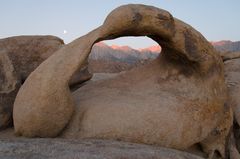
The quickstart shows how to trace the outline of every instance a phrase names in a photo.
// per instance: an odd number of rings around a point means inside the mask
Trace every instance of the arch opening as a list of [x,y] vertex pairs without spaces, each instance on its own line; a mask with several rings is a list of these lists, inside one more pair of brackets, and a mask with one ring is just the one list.
[[150,38],[143,36],[138,37],[134,37],[128,36],[130,37],[122,37],[111,40],[104,40],[99,42],[94,45],[88,58],[89,70],[92,73],[118,73],[120,72],[129,70],[139,66],[142,65],[146,64],[155,59],[158,57],[161,51],[161,46],[153,40]]

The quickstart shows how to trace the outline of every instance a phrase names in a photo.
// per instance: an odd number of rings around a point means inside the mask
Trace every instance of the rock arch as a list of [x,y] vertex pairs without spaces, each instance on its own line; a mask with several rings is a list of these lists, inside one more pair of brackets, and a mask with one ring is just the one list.
[[[55,137],[61,134],[65,137],[119,139],[128,141],[159,145],[179,149],[185,149],[194,144],[203,141],[205,151],[210,154],[217,149],[224,156],[225,141],[231,122],[231,115],[230,108],[224,104],[226,100],[226,91],[223,73],[223,64],[221,58],[203,36],[190,26],[175,18],[166,11],[150,6],[131,4],[122,6],[112,11],[107,17],[103,25],[65,46],[44,62],[30,75],[21,88],[15,101],[13,113],[15,134],[31,137]],[[162,53],[154,62],[144,67],[135,69],[107,82],[101,82],[81,88],[80,91],[87,91],[94,93],[93,100],[77,101],[77,92],[74,96],[75,103],[68,87],[68,82],[75,71],[81,67],[88,56],[94,43],[123,36],[148,36],[161,45]],[[111,93],[118,92],[115,96],[117,101],[128,92],[132,92],[129,102],[119,104],[123,107],[118,107],[101,100],[101,91],[105,96],[109,87],[114,88]],[[147,94],[146,100],[141,99]],[[142,106],[138,101],[145,102]],[[82,100],[85,94],[80,94]],[[99,89],[94,91],[94,87]],[[89,98],[89,93],[85,95]]]

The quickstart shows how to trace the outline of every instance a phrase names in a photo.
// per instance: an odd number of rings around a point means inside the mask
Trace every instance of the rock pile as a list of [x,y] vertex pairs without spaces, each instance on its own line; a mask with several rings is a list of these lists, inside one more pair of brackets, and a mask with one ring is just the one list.
[[[64,46],[63,40],[53,36],[19,36],[17,37],[12,37],[0,40],[0,79],[1,83],[0,88],[0,129],[6,128],[12,124],[12,116],[13,104],[17,93],[21,85],[26,79],[32,71],[36,69],[39,65],[56,51]],[[78,84],[90,79],[92,75],[87,71],[87,68],[83,68],[77,72],[70,83],[70,85]]]

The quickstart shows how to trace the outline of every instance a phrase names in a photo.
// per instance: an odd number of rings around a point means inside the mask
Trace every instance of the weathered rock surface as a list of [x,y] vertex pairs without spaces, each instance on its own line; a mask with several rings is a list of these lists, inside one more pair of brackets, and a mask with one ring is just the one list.
[[129,143],[113,141],[93,140],[84,140],[80,141],[74,140],[52,139],[16,139],[12,140],[2,139],[0,142],[0,158],[9,159],[38,159],[42,158],[47,159],[106,159],[143,159],[203,159],[203,158],[184,152],[179,151],[171,149],[155,147],[151,146]]
[[52,36],[15,36],[17,37],[13,37],[2,39],[0,39],[0,50],[5,49],[7,52],[17,73],[23,81],[27,78],[30,73],[34,70],[46,59],[56,51],[63,46],[64,46],[64,42],[60,39],[56,37]]
[[1,129],[11,125],[12,119],[13,104],[17,93],[20,87],[22,82],[26,79],[29,74],[47,58],[57,50],[64,45],[61,39],[51,36],[19,36],[17,37],[13,37],[2,39],[0,39],[0,56],[1,66],[0,70],[1,74],[0,78],[1,82],[1,91],[0,96],[1,100],[0,107],[0,127]]
[[[224,157],[225,153],[225,143],[232,120],[230,107],[225,103],[227,98],[224,77],[223,62],[215,50],[204,37],[190,26],[173,17],[166,11],[150,6],[132,4],[119,7],[108,15],[103,25],[84,36],[61,48],[56,53],[41,64],[28,78],[18,93],[14,106],[14,122],[16,134],[28,137],[54,137],[60,135],[67,138],[89,138],[116,139],[131,142],[150,144],[184,150],[197,143],[203,142],[203,150],[208,153],[210,159],[216,150]],[[158,58],[149,64],[124,73],[119,76],[103,81],[90,82],[76,91],[72,97],[68,85],[69,81],[76,70],[82,67],[88,56],[94,43],[102,40],[118,38],[122,36],[148,36],[160,44],[162,48],[162,52]]]
[[240,97],[239,99],[240,91],[240,52],[236,53],[229,53],[227,56],[226,53],[223,59],[227,60],[224,63],[225,75],[226,83],[227,85],[230,98],[229,101],[231,106],[232,106],[234,114],[234,116],[239,125],[240,125]]
[[12,124],[12,119],[13,103],[17,93],[20,87],[20,81],[18,78],[14,68],[10,59],[8,56],[7,52],[4,50],[0,50],[0,129],[2,129]]
[[240,52],[227,52],[221,54],[222,57],[224,62],[225,76],[227,87],[228,87],[229,99],[228,101],[231,106],[233,110],[235,122],[234,122],[232,139],[231,140],[232,144],[230,147],[230,157],[231,159],[235,159],[240,158],[240,126],[240,101],[239,97],[240,91]]
[[[17,93],[21,83],[23,83],[32,71],[36,69],[39,65],[56,51],[65,45],[62,40],[56,37],[52,36],[16,36],[18,37],[13,37],[2,39],[0,39],[0,66],[1,64],[0,71],[0,79],[1,83],[0,90],[0,99],[1,97],[0,106],[0,129],[12,124],[12,116],[13,104]],[[93,76],[89,73],[87,67],[80,68],[71,79],[70,85],[78,84],[88,80]]]
[[78,88],[78,84],[79,85],[91,79],[93,75],[93,74],[89,72],[88,65],[87,61],[84,66],[78,69],[75,74],[71,77],[71,79],[69,83],[69,86],[72,88],[76,88],[74,87]]
[[234,139],[233,143],[234,141],[233,146],[235,144],[236,147],[234,147],[238,150],[238,154],[240,157],[240,128],[239,124],[235,123],[233,128],[233,132],[234,136],[233,135]]
[[224,52],[220,54],[222,55],[221,56],[224,62],[225,61],[235,59],[236,59],[240,58],[240,52]]
[[236,130],[234,125],[233,130],[230,135],[229,142],[228,140],[229,144],[229,159],[239,159],[240,157],[240,156],[239,149],[238,151],[236,140],[237,142],[236,138],[237,136],[233,134],[236,133]]

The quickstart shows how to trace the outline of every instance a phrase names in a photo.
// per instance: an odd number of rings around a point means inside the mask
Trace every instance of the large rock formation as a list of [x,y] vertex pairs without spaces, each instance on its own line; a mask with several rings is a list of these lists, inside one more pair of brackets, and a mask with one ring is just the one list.
[[240,52],[236,52],[234,53],[228,53],[222,54],[223,59],[225,62],[224,61],[225,76],[230,98],[229,100],[230,104],[232,107],[233,108],[234,116],[239,125],[240,125],[240,100],[239,96],[240,92]]
[[[51,36],[16,36],[18,37],[13,37],[2,39],[0,39],[0,50],[5,50],[7,53],[13,65],[18,77],[19,77],[22,82],[26,80],[26,79],[32,71],[36,69],[41,63],[49,57],[56,51],[62,47],[64,46],[64,44],[63,40],[57,37]],[[86,67],[83,67],[82,70],[78,70],[75,75],[78,77],[73,77],[72,81],[70,81],[70,85],[81,83],[87,79],[90,79],[92,75],[88,72]]]
[[[2,39],[0,39],[0,79],[1,83],[0,90],[0,129],[4,128],[12,124],[12,113],[14,100],[20,86],[26,79],[30,73],[34,70],[45,60],[57,50],[64,46],[64,44],[62,40],[56,37],[52,36],[16,36],[18,37],[13,37]],[[92,75],[88,72],[87,68],[83,67],[84,68],[79,69],[73,77],[69,85],[74,85],[90,79]]]
[[56,37],[52,36],[16,36],[18,37],[13,37],[2,39],[0,39],[0,50],[6,50],[8,55],[9,56],[16,71],[16,72],[22,81],[24,81],[32,71],[36,69],[41,63],[56,51],[63,46],[64,46],[64,42],[60,39]]
[[233,109],[235,122],[234,121],[233,131],[231,136],[232,140],[231,138],[230,154],[232,158],[230,159],[240,158],[240,110],[240,101],[239,97],[240,91],[240,52],[226,52],[221,54],[222,57],[224,62],[225,77],[229,95],[228,103],[232,108]]
[[[28,137],[55,137],[59,135],[68,138],[91,138],[114,139],[149,144],[155,144],[161,146],[184,150],[196,143],[202,143],[203,150],[209,154],[210,159],[216,150],[224,157],[226,139],[232,120],[231,108],[225,103],[227,98],[224,77],[223,62],[209,42],[198,32],[190,26],[175,18],[166,11],[150,6],[132,4],[119,7],[108,15],[102,26],[66,45],[45,61],[28,77],[18,94],[14,106],[14,119],[15,133]],[[104,40],[117,38],[123,36],[147,36],[154,40],[162,46],[162,52],[156,60],[147,65],[137,68],[108,80],[92,82],[78,89],[72,96],[67,85],[75,71],[82,67],[88,57],[94,43]]]

